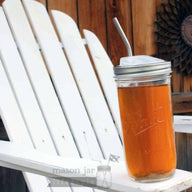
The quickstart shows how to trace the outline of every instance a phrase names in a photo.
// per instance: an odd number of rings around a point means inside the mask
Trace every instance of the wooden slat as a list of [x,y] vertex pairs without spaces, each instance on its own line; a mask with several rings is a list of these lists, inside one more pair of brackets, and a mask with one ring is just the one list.
[[[46,6],[46,0],[35,0],[42,3]],[[0,5],[2,5],[2,3],[6,0],[0,0]]]
[[[33,147],[33,144],[29,135],[28,131],[27,131],[25,122],[23,120],[21,113],[17,104],[16,100],[9,83],[4,70],[3,67],[1,60],[0,61],[0,92],[1,90],[0,99],[0,113],[5,127],[10,140],[15,143],[30,147]],[[35,175],[28,173],[23,173],[26,181],[31,192],[37,192],[40,188],[42,192],[50,192],[50,188],[47,188],[47,180],[43,177]],[[2,18],[2,14],[0,14],[1,19]]]
[[[19,46],[21,54],[25,63],[26,70],[28,71],[30,78],[38,99],[45,118],[54,141],[58,154],[63,155],[67,157],[74,157],[78,158],[79,156],[77,149],[67,125],[57,98],[56,96],[50,80],[47,72],[36,43],[31,30],[27,21],[26,16],[19,1],[15,3],[6,1],[4,4],[4,8],[6,11],[17,41],[18,41],[21,46]],[[22,25],[22,33],[19,29],[19,26],[14,25],[15,21],[14,21],[12,13],[8,12],[13,8],[12,5],[16,8],[22,18],[18,17],[17,18]],[[32,61],[36,64],[36,66],[28,61],[29,57],[34,59],[36,59]],[[93,190],[89,188],[83,188],[83,191],[91,192]],[[30,44],[24,45],[24,43],[20,37],[22,37]],[[63,189],[55,188],[53,190],[55,192],[63,191]],[[79,191],[82,189],[76,188],[72,191]],[[70,191],[70,188],[65,188],[64,191]],[[27,48],[30,46],[31,50]],[[44,97],[46,93],[46,98]]]
[[157,48],[156,48],[154,40],[155,40],[154,33],[154,22],[156,18],[156,1],[152,0],[142,1],[138,0],[134,0],[133,2],[132,0],[132,12],[133,26],[134,50],[134,54],[137,55],[141,55],[145,54],[150,55],[155,55],[157,52]]
[[172,94],[173,110],[174,114],[184,113],[191,112],[192,112],[192,93],[174,93]]
[[192,126],[192,116],[185,116],[179,115],[175,115],[174,118],[174,128],[175,132],[184,133],[192,133],[191,124]]
[[185,133],[176,133],[175,137],[176,141],[177,158],[177,168],[185,170],[187,170],[187,155],[186,157],[187,151],[187,134]]
[[[61,45],[57,38],[56,34],[44,6],[34,1],[25,0],[24,4],[32,25],[37,38],[39,42],[49,69],[55,88],[59,97],[69,124],[70,126],[78,148],[82,157],[94,159],[103,159],[102,153],[91,125],[82,101],[71,72],[62,50]],[[93,191],[89,188],[73,188],[73,192],[82,191]],[[80,156],[75,156],[78,158]],[[41,20],[38,19],[41,18]]]
[[127,56],[127,51],[122,40],[115,27],[112,20],[115,17],[117,17],[129,40],[132,47],[133,49],[133,44],[132,29],[131,10],[131,0],[122,1],[112,0],[106,0],[106,4],[107,28],[108,53],[114,65],[119,65],[119,59],[122,57]]
[[107,38],[106,25],[105,4],[105,0],[93,0],[89,1],[85,0],[78,0],[78,14],[79,28],[81,33],[83,29],[87,29],[95,33],[99,38],[101,42],[105,49],[106,51],[107,49]]
[[[57,154],[53,143],[49,133],[40,109],[32,89],[31,85],[27,76],[21,59],[18,52],[17,48],[13,39],[3,11],[1,8],[0,13],[0,26],[2,30],[0,32],[0,46],[1,56],[4,62],[4,66],[6,70],[8,77],[10,81],[19,105],[21,112],[24,118],[26,124],[25,128],[31,137],[29,141],[33,143],[34,147],[51,155],[55,155]],[[46,178],[39,178],[35,175],[26,175],[25,177],[29,188],[33,191],[37,190],[37,187],[42,188],[42,190],[47,191],[51,190],[46,188],[47,184]],[[18,131],[16,134],[22,135],[23,133]],[[23,140],[24,144],[27,140]]]
[[[46,0],[35,0],[45,5],[46,6],[47,5],[46,2],[47,4]],[[24,0],[22,0],[22,1],[23,1]]]
[[[2,9],[0,11],[0,45],[1,57],[3,60],[4,66],[12,86],[18,102],[20,108],[26,122],[27,127],[29,132],[31,136],[35,147],[41,150],[49,152],[51,151],[55,151],[52,140],[48,131],[37,101],[34,94],[30,83],[25,70],[14,40],[13,38],[6,19]],[[38,128],[38,134],[36,133]]]
[[77,152],[75,144],[63,113],[57,97],[48,74],[44,63],[40,53],[39,48],[36,42],[29,24],[23,8],[21,2],[18,0],[6,0],[3,4],[4,9],[18,46],[27,72],[31,82],[40,106],[52,137],[57,151],[60,155],[73,156],[78,156],[78,152]]
[[183,90],[182,91],[183,87],[182,89],[183,82],[183,78],[182,74],[179,73],[175,70],[177,69],[174,69],[172,75],[172,92],[182,92]]
[[185,74],[183,77],[183,86],[184,92],[190,92],[191,90],[191,75],[186,76]]
[[187,134],[187,139],[186,137],[187,143],[187,158],[186,156],[187,160],[187,170],[192,171],[192,134]]
[[[180,73],[180,76],[183,77],[183,85],[182,83],[183,90],[184,92],[188,92],[188,93],[192,91],[192,75],[187,75]],[[189,105],[186,109],[186,113],[187,113],[190,108],[190,113],[191,111],[192,113],[192,106],[190,106],[191,108],[190,107],[189,109]]]
[[118,102],[117,87],[114,78],[113,65],[110,59],[99,40],[95,34],[87,30],[84,30],[84,34],[94,62],[103,90],[111,111],[120,135],[122,134],[121,125],[120,115]]
[[[24,85],[28,82],[28,78],[26,81],[25,76],[25,74],[23,74],[21,63],[17,64],[16,62],[17,60],[13,57],[17,54],[13,54],[12,57],[6,58],[10,59],[9,58],[13,59],[11,64],[11,60],[10,62],[10,66],[16,63],[16,65],[13,66],[16,67],[15,71],[12,69],[13,70],[11,76],[12,77],[19,78],[12,82],[17,85],[18,82],[18,85],[15,89],[16,91],[16,88],[18,92],[18,89],[21,90],[19,101],[21,104],[21,106],[24,101],[26,101],[25,105],[22,107],[26,110],[30,110],[28,114],[25,114],[27,118],[27,120],[31,118],[35,122],[30,122],[28,121],[30,129],[29,131],[32,132],[33,136],[32,139],[34,143],[35,147],[39,148],[43,151],[45,151],[49,154],[51,155],[55,154],[56,156],[57,152],[54,145],[51,141],[52,141],[49,133],[48,132],[47,126],[43,127],[41,121],[37,118],[38,116],[38,110],[40,111],[39,109],[35,109],[35,105],[32,98],[33,94],[26,86],[24,88],[23,83]],[[33,77],[37,78],[37,83],[40,83],[41,87],[42,85],[42,77],[44,81],[46,78],[42,75],[47,73],[45,66],[44,67],[44,74],[42,69],[41,67],[39,73],[40,71],[39,77],[37,76],[33,76]],[[21,6],[20,1],[14,1],[15,5],[13,6],[17,7],[21,14],[20,17],[25,18],[26,17]],[[38,180],[38,178],[34,179],[31,182],[31,177],[30,179],[27,183],[30,189],[34,187],[32,186],[37,186],[33,183],[37,182],[41,182],[41,179]],[[48,99],[47,103],[50,102],[54,102],[51,98],[52,95],[49,94],[49,90],[54,89],[50,86],[49,85],[47,90],[44,90],[45,94],[47,94]],[[58,135],[61,133],[62,134],[61,128],[56,135],[58,140],[62,141],[62,135]],[[55,116],[59,116],[59,113],[51,106],[50,106],[46,109],[50,109],[53,110]],[[7,9],[7,3],[8,5],[9,9],[12,4],[12,2],[10,2],[6,1],[4,4]],[[75,147],[74,149],[70,149],[70,155],[74,151],[77,155],[78,153]],[[47,187],[47,183],[43,182],[42,183],[42,189]],[[20,20],[21,22],[21,27],[27,26],[24,24],[26,23],[21,20]],[[10,49],[6,49],[6,47],[4,47],[4,55],[6,55],[6,50],[8,54],[8,51]],[[62,150],[62,152],[67,151],[67,149],[63,148],[66,146],[64,145],[59,152]],[[59,192],[60,190],[56,188],[57,189],[52,189],[53,192]],[[70,192],[72,190],[69,188],[65,188],[66,192]],[[52,131],[56,132],[55,128],[52,123],[52,127],[53,125]],[[12,42],[9,40],[7,45],[9,45],[10,46]],[[8,38],[7,35],[8,35],[5,30],[5,34],[4,36]],[[68,143],[67,139],[70,139],[70,137],[66,139],[65,139],[66,144]],[[26,38],[26,42],[30,41],[31,40]],[[21,95],[23,92],[24,96],[22,99]],[[5,10],[7,11],[5,12],[9,14],[9,10]],[[38,71],[40,66],[35,69]],[[24,45],[24,48],[27,48],[27,45]],[[24,36],[25,35],[20,35],[20,37],[19,38]],[[25,53],[27,53],[27,50],[24,50]],[[57,121],[52,119],[52,122]],[[69,146],[71,147],[72,146],[69,142]],[[21,43],[19,39],[16,40]],[[15,48],[16,52],[17,51],[16,45]],[[16,71],[19,73],[15,73],[15,76],[14,73]],[[47,76],[49,81],[50,81],[48,75]],[[17,33],[19,31],[13,31]],[[22,87],[19,89],[19,85]],[[38,124],[34,126],[34,123]],[[37,51],[39,51],[38,48],[37,46]],[[33,57],[28,55],[28,56],[33,58]],[[62,109],[60,113],[62,114]],[[75,146],[74,142],[72,144]],[[46,84],[43,85],[46,87]],[[40,141],[39,137],[40,138],[42,139]],[[71,138],[72,142],[74,141]],[[11,18],[13,17],[9,15]],[[34,73],[36,73],[34,69]],[[57,99],[56,97],[55,95],[55,99]],[[24,98],[25,97],[27,97],[27,99]],[[14,53],[16,53],[15,52],[11,51]],[[26,92],[23,91],[24,89]],[[48,135],[48,133],[49,134],[49,138]],[[62,144],[61,141],[60,144]],[[34,61],[35,62],[38,60]],[[45,80],[44,83],[46,82]],[[62,123],[64,122],[59,122]],[[23,89],[22,88],[23,85]]]
[[8,134],[10,140],[15,143],[22,144],[25,142],[25,145],[31,147],[33,147],[33,145],[31,141],[31,139],[26,128],[26,125],[23,119],[16,101],[15,97],[13,93],[2,64],[1,59],[0,61],[0,89],[2,93],[1,95],[0,93],[0,109],[1,115],[3,119],[4,124],[7,130],[7,134]]
[[[108,158],[111,153],[118,155],[122,158],[123,157],[122,146],[119,138],[117,132],[116,128],[112,120],[111,115],[109,111],[98,82],[82,40],[81,36],[75,23],[69,16],[61,12],[57,11],[52,11],[53,17],[58,31],[63,44],[74,75],[80,91],[87,110],[93,125],[103,151],[105,158]],[[113,143],[113,147],[111,147],[111,143]]]
[[[10,140],[13,141],[17,142],[22,144],[23,139],[25,141],[26,139],[26,145],[33,146],[31,142],[30,143],[31,139],[26,128],[26,126],[23,119],[20,111],[8,80],[1,61],[2,59],[0,58],[0,87],[2,94],[0,94],[0,103],[1,115],[3,119],[4,124],[7,129],[7,132]],[[3,16],[3,12],[1,7],[0,9],[0,25],[2,22]],[[20,132],[23,134],[18,134],[18,132]],[[2,55],[0,51],[0,57]],[[12,128],[15,127],[15,129]]]
[[50,14],[52,12],[50,11],[54,9],[62,11],[69,15],[77,22],[78,22],[77,7],[77,1],[75,0],[47,0],[48,4],[48,9]]
[[[86,111],[80,95],[70,69],[67,61],[64,54],[53,27],[48,14],[44,6],[34,1],[24,0],[24,4],[27,12],[42,50],[47,64],[58,95],[71,129],[77,145],[80,151],[81,156],[93,159],[102,159],[103,157],[98,143]],[[38,19],[41,18],[41,20]]]

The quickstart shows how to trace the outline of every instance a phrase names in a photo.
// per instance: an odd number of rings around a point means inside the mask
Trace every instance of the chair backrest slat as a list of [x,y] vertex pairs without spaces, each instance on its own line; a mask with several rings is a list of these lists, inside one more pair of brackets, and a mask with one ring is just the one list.
[[[1,117],[7,130],[7,133],[9,137],[10,141],[20,144],[26,143],[24,144],[27,146],[33,147],[33,144],[27,129],[26,130],[26,125],[23,119],[16,101],[15,97],[13,93],[2,64],[1,59],[0,61],[0,89],[3,94],[0,94],[0,107]],[[1,15],[1,10],[0,12],[0,17]]]
[[[0,28],[3,30],[0,30],[0,48],[1,58],[4,64],[0,63],[1,70],[0,71],[0,75],[2,80],[1,87],[2,96],[0,105],[1,111],[1,115],[9,137],[14,143],[20,143],[24,145],[32,146],[36,148],[41,151],[51,154],[55,155],[57,154],[51,138],[37,102],[30,83],[26,73],[21,59],[14,41],[6,19],[4,14],[2,8],[0,8]],[[33,174],[27,173],[23,173],[29,188],[32,192],[38,191],[40,188],[42,192],[50,192],[51,189],[47,187],[48,183],[47,178]],[[10,82],[6,79],[5,74],[2,69],[4,65],[5,72]]]
[[[46,143],[47,148],[46,152],[49,154],[56,154],[63,155],[66,157],[79,157],[79,153],[76,146],[67,123],[64,116],[63,111],[61,107],[58,99],[42,58],[37,44],[34,37],[27,18],[24,11],[22,4],[19,0],[7,0],[3,5],[9,23],[13,32],[14,37],[17,43],[23,62],[26,71],[32,87],[40,107],[44,118],[46,122],[55,145],[51,145],[44,140],[41,141]],[[38,127],[33,127],[33,128],[37,138],[39,134],[43,137],[46,131],[39,132]],[[63,191],[63,189],[56,188],[52,188],[52,191],[55,192]],[[93,190],[89,188],[81,188],[85,191],[90,192]],[[64,191],[71,192],[71,188],[67,187]],[[20,75],[23,82],[24,80],[24,73]],[[36,106],[28,100],[28,105]],[[82,189],[73,189],[73,191],[79,191]],[[25,114],[30,118],[32,114]],[[16,66],[20,69],[23,68],[20,66]],[[13,7],[17,11],[15,12],[13,11]],[[20,98],[20,102],[22,103],[22,98]],[[38,149],[39,144],[37,144]],[[15,24],[19,23],[20,25]],[[31,180],[29,183],[31,184]]]
[[77,145],[79,150],[82,157],[87,157],[95,159],[102,159],[102,154],[94,132],[89,119],[80,95],[78,90],[74,79],[60,44],[55,31],[45,7],[41,3],[34,1],[24,0],[23,2],[27,12],[36,36],[39,43],[48,67],[51,77],[53,81],[64,112],[66,117],[68,121]]
[[[6,101],[0,108],[2,113],[2,117],[10,137],[16,143],[20,138],[27,137],[21,143],[27,142],[32,146],[50,154],[57,154],[62,156],[79,158],[80,156],[95,159],[108,158],[111,154],[118,155],[122,160],[123,156],[122,144],[119,137],[117,128],[119,125],[117,101],[113,102],[117,95],[114,84],[107,81],[111,81],[112,70],[110,61],[101,45],[96,38],[96,45],[91,45],[94,40],[91,34],[85,34],[100,80],[107,98],[107,103],[106,101],[81,37],[77,27],[73,20],[69,16],[57,11],[53,12],[54,20],[68,60],[66,59],[53,26],[46,10],[40,3],[30,0],[23,0],[25,10],[20,0],[6,0],[3,4],[3,9],[0,10],[0,51],[0,77],[0,84],[4,84],[0,89],[7,93],[2,94],[0,103]],[[24,174],[29,187],[32,192],[38,191],[39,189],[43,192],[58,192],[62,191],[71,192],[71,191],[78,192],[82,191],[87,192],[94,191],[90,188],[48,188],[46,179],[32,174]],[[103,79],[102,76],[109,69],[110,75]],[[102,72],[101,64],[107,62],[107,65]],[[110,94],[106,94],[107,90],[114,92]],[[14,131],[14,123],[18,125]],[[50,73],[46,70],[46,63]],[[101,61],[96,59],[101,56]],[[99,48],[100,52],[94,52]],[[10,117],[18,112],[16,116]],[[11,112],[12,106],[15,109]],[[11,98],[11,102],[6,97]],[[7,104],[9,108],[5,109]],[[21,133],[23,128],[25,132]],[[13,134],[16,134],[13,139]],[[39,49],[40,44],[41,52]]]
[[114,119],[120,135],[122,134],[119,108],[118,103],[117,89],[113,76],[114,76],[113,69],[113,65],[110,59],[101,43],[94,33],[91,32],[87,30],[84,30],[84,32],[85,38],[89,48],[94,64],[102,86],[107,100]]
[[[7,73],[8,78],[9,78],[18,102],[20,108],[26,122],[27,127],[29,132],[31,136],[35,147],[40,150],[47,151],[55,151],[54,146],[46,125],[39,107],[32,89],[21,59],[16,46],[15,42],[13,38],[6,19],[2,9],[0,11],[0,45],[1,57],[3,61],[4,67]],[[38,128],[38,134],[36,133]]]
[[26,15],[20,0],[6,0],[3,4],[3,8],[4,10],[16,41],[27,72],[29,78],[31,82],[34,92],[35,93],[41,109],[50,132],[54,142],[56,149],[59,154],[71,157],[75,157],[79,155],[77,150],[72,136],[65,118],[61,107],[58,99],[55,92],[42,57],[40,53],[39,48],[34,37],[31,29]]
[[[98,138],[100,142],[104,155],[107,159],[111,153],[118,155],[122,158],[123,154],[122,147],[118,134],[107,105],[105,101],[100,87],[96,76],[92,67],[92,65],[87,53],[81,37],[79,31],[75,22],[67,15],[61,12],[57,11],[52,11],[53,17],[59,34],[72,69],[74,75],[80,91],[86,107],[91,120]],[[111,145],[113,142],[113,148]]]
[[[1,91],[0,98],[0,110],[1,118],[2,118],[9,138],[12,142],[20,144],[31,147],[33,147],[33,143],[31,139],[27,129],[21,113],[16,101],[14,94],[5,73],[2,63],[0,59],[0,93]],[[51,192],[49,187],[48,189],[47,187],[48,183],[46,178],[41,176],[28,173],[23,173],[24,176],[26,181],[27,182],[31,192],[39,191],[40,188],[42,192]],[[2,18],[2,10],[0,7],[0,18]]]

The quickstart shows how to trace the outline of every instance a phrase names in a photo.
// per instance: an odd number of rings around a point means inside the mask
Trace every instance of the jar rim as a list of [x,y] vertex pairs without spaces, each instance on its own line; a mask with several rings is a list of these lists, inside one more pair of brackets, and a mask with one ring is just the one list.
[[167,68],[167,69],[158,70],[154,71],[143,72],[139,73],[133,73],[120,75],[116,75],[114,76],[115,80],[123,80],[136,78],[151,77],[161,75],[170,75],[172,72],[171,68]]
[[171,67],[171,62],[160,59],[154,57],[148,56],[134,56],[130,57],[127,57],[121,58],[120,65],[115,67],[114,68],[115,79],[117,80],[120,79],[135,78],[152,76],[169,74],[172,72]]

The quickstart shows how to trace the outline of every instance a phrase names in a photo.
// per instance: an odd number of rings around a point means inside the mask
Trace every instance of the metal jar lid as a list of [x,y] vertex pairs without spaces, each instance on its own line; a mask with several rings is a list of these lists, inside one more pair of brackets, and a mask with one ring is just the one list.
[[159,75],[169,74],[172,72],[171,67],[171,62],[170,62],[150,56],[140,55],[141,56],[137,56],[125,57],[121,58],[119,66],[114,67],[115,78],[117,79],[134,78],[145,77],[149,77]]

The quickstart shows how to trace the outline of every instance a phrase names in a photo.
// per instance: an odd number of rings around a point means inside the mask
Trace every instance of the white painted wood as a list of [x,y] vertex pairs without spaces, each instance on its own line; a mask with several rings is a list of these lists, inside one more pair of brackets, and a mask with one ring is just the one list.
[[[100,87],[89,58],[85,48],[81,37],[77,27],[74,21],[67,15],[61,12],[57,11],[52,11],[53,17],[62,42],[69,61],[74,75],[79,88],[86,107],[91,120],[103,151],[105,158],[109,157],[110,153],[118,155],[122,158],[123,154],[122,146],[117,131],[110,114],[109,110],[105,101]],[[113,146],[110,145],[113,143]]]
[[[26,170],[44,175],[51,177],[63,177],[64,180],[73,182],[78,184],[79,180],[73,177],[78,176],[73,173],[73,176],[61,170],[73,170],[77,167],[81,176],[84,172],[85,165],[87,169],[92,169],[93,171],[92,173],[85,175],[88,177],[92,177],[96,176],[97,170],[97,166],[101,164],[95,161],[84,159],[80,159],[66,158],[55,156],[49,156],[31,148],[25,147],[7,142],[0,141],[0,165],[1,163],[5,166],[9,166],[16,167],[22,170]],[[192,173],[185,171],[180,170],[176,170],[174,176],[168,180],[160,182],[152,183],[140,183],[132,181],[127,174],[126,167],[124,162],[117,163],[110,163],[111,168],[112,180],[110,181],[107,177],[106,180],[107,182],[111,182],[111,185],[110,189],[103,188],[101,180],[98,179],[99,183],[93,185],[97,188],[103,189],[107,191],[118,191],[125,192],[129,191],[138,192],[165,192],[176,191],[178,192],[186,189],[192,187]],[[84,181],[83,185],[90,185],[90,182]],[[102,164],[104,165],[108,162],[103,160]],[[3,162],[7,162],[6,164]],[[54,171],[59,170],[61,171]]]
[[[11,88],[7,78],[1,61],[0,62],[0,93],[1,91],[0,98],[0,114],[7,132],[9,139],[15,143],[28,147],[33,147],[33,142],[32,142],[27,129],[26,126],[25,122],[24,122],[18,106]],[[37,192],[40,188],[42,192],[50,192],[50,189],[46,187],[48,183],[45,177],[43,177],[36,175],[28,173],[23,173],[24,176],[29,188],[31,192]]]
[[[58,168],[60,169],[64,167],[69,168],[73,168],[76,166],[81,168],[94,166],[95,170],[98,164],[92,161],[86,160],[70,159],[66,159],[58,157],[54,155],[45,155],[41,152],[34,151],[32,148],[20,149],[20,146],[16,147],[8,146],[7,147],[7,142],[5,145],[0,142],[0,165],[25,171],[30,171],[34,173],[37,173],[48,176],[56,176],[56,174],[53,174],[53,168]],[[21,109],[23,106],[22,113],[25,118],[24,113],[30,112],[25,109],[27,102],[30,106],[34,107],[35,106],[38,110],[38,104],[32,104],[26,101],[29,99],[24,99],[24,102],[22,102],[19,99],[22,95],[21,91],[19,92],[18,90],[27,90],[32,91],[28,87],[29,83],[27,79],[26,75],[23,75],[25,71],[22,67],[20,67],[18,63],[22,63],[17,52],[13,41],[10,37],[10,31],[6,29],[8,27],[4,24],[1,26],[2,19],[1,21],[1,10],[0,13],[0,27],[3,27],[3,29],[0,33],[0,43],[3,42],[0,46],[0,50],[3,61],[7,74],[9,74],[9,78],[15,91],[16,96],[19,104],[19,100],[22,103],[19,105]],[[157,183],[157,185],[151,184],[140,184],[132,182],[127,176],[126,169],[124,165],[119,164],[112,166],[112,174],[114,175],[113,180],[112,190],[115,191],[174,191],[178,191],[186,189],[188,187],[192,186],[192,174],[184,171],[177,170],[175,176],[170,180],[165,182]],[[63,74],[61,62],[65,62],[65,65],[67,65],[67,62],[62,52],[58,41],[53,30],[50,27],[51,23],[46,23],[51,21],[45,19],[45,22],[39,21],[37,28],[35,31],[36,33],[44,54],[47,63],[54,82],[56,86],[57,91],[61,102],[62,94],[65,92],[59,92],[58,90],[62,88],[66,89],[62,84],[61,74]],[[14,107],[13,114],[18,111],[19,116],[16,115],[16,120],[18,120],[20,115],[21,120],[23,121],[18,107],[10,86],[7,86],[6,87],[6,95],[1,96],[0,98],[4,97],[1,102],[5,101],[4,107],[2,108],[0,100],[0,108],[2,112],[4,121],[10,123],[11,114],[10,109],[12,110],[12,103]],[[190,131],[187,129],[190,127],[192,119],[185,117],[176,118],[175,126],[177,131],[181,132],[184,126],[188,128],[184,131]],[[106,56],[103,52],[104,50],[98,55],[93,52],[94,49],[98,49],[98,41],[96,46],[89,46],[92,51],[93,59],[95,56],[95,60],[97,60],[97,57],[103,57],[103,64]],[[33,192],[43,188],[36,188],[39,184],[43,184],[42,181],[46,183],[47,182],[43,179],[44,180],[38,179],[34,175],[28,174],[38,184],[34,186]],[[0,85],[6,82],[7,85],[9,85],[9,83],[5,76],[5,73],[0,62],[0,75],[3,74],[1,80],[0,76]],[[76,92],[73,92],[78,94],[78,98],[80,98],[71,74],[69,67],[65,73],[70,73],[69,78],[65,81],[70,83],[72,82]],[[33,9],[28,12],[32,14],[37,11],[39,11],[35,9],[40,9],[39,4],[33,4],[33,3],[29,5],[34,5]],[[46,12],[38,12],[36,19],[49,16],[45,14]],[[50,33],[44,34],[45,31],[43,31],[38,27],[45,25]],[[55,62],[60,63],[59,68],[56,63],[55,72],[53,67],[54,55],[56,59]],[[66,104],[66,108],[62,102],[63,108],[66,114],[73,113],[72,109],[67,113],[65,109],[69,109]],[[7,50],[11,50],[11,52],[14,57],[10,59],[8,58],[9,54],[6,53]],[[82,154],[85,153],[83,156],[89,157],[88,151],[82,149]],[[76,138],[78,138],[78,134],[83,134],[82,129],[80,133],[76,133],[78,130],[72,129],[74,133],[72,134],[77,134]],[[12,67],[10,67],[13,60],[16,61],[17,65]],[[26,120],[26,126],[24,122],[22,123],[25,131],[27,130],[26,127],[28,127]],[[35,103],[33,94],[28,95],[31,99]],[[34,45],[34,49],[30,49],[38,53],[36,56],[39,55],[39,50],[38,52]],[[17,75],[12,75],[14,69],[16,72],[19,68]],[[8,103],[9,101],[8,97],[12,98],[13,104],[12,102]],[[19,130],[15,136],[21,136]],[[108,78],[102,80],[103,82],[107,82]],[[5,109],[7,106],[11,106],[9,110]],[[53,49],[51,49],[51,46],[56,49],[54,53]],[[88,191],[90,189],[84,188],[81,189]],[[100,77],[102,73],[103,75],[104,71],[100,71]],[[52,147],[51,142],[52,141],[48,139],[50,143],[51,149]],[[58,74],[61,79],[56,79]],[[29,0],[25,0],[25,4],[29,2]],[[78,146],[80,146],[81,140],[79,140]],[[69,181],[72,178],[64,178]],[[23,47],[28,49],[27,44]],[[20,74],[22,78],[18,79],[19,78],[18,74]],[[37,137],[42,138],[43,135],[40,135]],[[5,37],[4,42],[1,36]],[[95,61],[96,65],[98,64],[99,58],[98,61]],[[100,186],[95,186],[102,189],[104,189]],[[4,113],[4,109],[9,114]],[[46,126],[42,122],[42,127]],[[38,118],[43,122],[39,115]],[[107,85],[102,83],[103,87]],[[89,183],[83,183],[89,186]],[[9,45],[6,45],[6,40],[8,40],[7,43]],[[98,71],[102,69],[100,65],[99,67],[100,69]],[[58,72],[58,68],[62,73]],[[43,129],[41,133],[45,133]],[[71,155],[75,157],[79,155]],[[68,87],[69,92],[71,87]],[[36,130],[33,132],[37,134]],[[74,180],[75,183],[79,181]],[[47,187],[45,191],[49,190]],[[41,141],[36,138],[38,140],[35,142]],[[32,7],[28,7],[29,10]],[[33,15],[31,15],[31,21]],[[33,25],[35,29],[35,24],[33,24]],[[82,48],[80,52],[82,54]],[[51,53],[52,50],[54,54],[52,54]],[[32,57],[31,53],[29,57]],[[22,55],[22,56],[24,60],[24,55]],[[42,58],[40,61],[42,64]],[[16,83],[13,83],[15,79]],[[2,22],[6,23],[5,20]],[[4,25],[5,27],[6,30],[4,30]],[[57,49],[58,51],[60,54],[57,53]],[[26,81],[27,83],[22,84]],[[70,119],[67,115],[68,120]],[[8,134],[10,135],[13,131]],[[93,40],[91,38],[90,42]],[[46,41],[48,46],[46,46]],[[20,51],[22,49],[19,47]],[[24,53],[26,53],[24,48]],[[70,79],[72,81],[67,81]],[[35,84],[37,81],[35,79]],[[71,95],[69,93],[68,97]],[[27,115],[28,120],[30,120]],[[39,111],[37,114],[40,114]],[[76,53],[77,55],[80,53]],[[85,62],[86,60],[84,56]],[[18,68],[15,66],[19,66]],[[27,89],[25,89],[25,85]],[[72,118],[70,121],[72,122]],[[12,126],[15,124],[11,124]],[[110,140],[110,144],[112,143]],[[105,149],[105,145],[103,148]],[[32,127],[29,122],[30,126]],[[179,127],[178,129],[177,124]],[[69,56],[72,57],[72,55]],[[62,98],[65,99],[65,97]],[[88,137],[91,138],[91,136]],[[94,143],[95,146],[95,140]],[[73,149],[76,150],[76,148]],[[21,41],[23,40],[18,40]],[[109,60],[108,63],[109,65]],[[48,73],[43,73],[46,74]],[[102,98],[104,97],[99,97]],[[109,103],[109,98],[108,101]],[[11,122],[12,123],[15,121]],[[23,126],[19,127],[20,128]],[[104,141],[102,144],[103,145]],[[93,154],[94,156],[94,151]],[[57,153],[52,153],[55,154]],[[36,113],[35,116],[36,117]]]
[[46,152],[54,151],[55,155],[55,149],[52,140],[48,131],[39,107],[34,94],[30,83],[26,73],[21,59],[16,46],[10,30],[4,14],[2,8],[0,10],[0,45],[1,57],[3,61],[5,69],[9,78],[20,107],[24,117],[29,132],[32,138],[35,147],[42,151]]
[[94,62],[97,73],[104,91],[104,93],[113,116],[115,123],[118,128],[120,135],[122,135],[122,131],[121,124],[119,106],[118,102],[117,87],[114,78],[113,65],[110,59],[101,43],[95,34],[87,30],[82,31],[84,32],[85,38],[89,48],[92,58]]
[[45,119],[54,142],[58,153],[61,155],[69,156],[71,157],[78,156],[78,152],[64,116],[62,110],[48,74],[37,44],[34,37],[23,8],[20,0],[6,0],[3,4],[3,8],[8,19],[8,21],[13,32],[14,37],[16,41],[23,60],[25,67],[34,90]]
[[174,116],[174,128],[175,132],[186,133],[192,133],[192,117],[190,116],[176,116],[178,115]]
[[[41,151],[45,152],[52,155],[57,155],[55,148],[44,120],[37,102],[31,86],[28,78],[25,71],[23,64],[12,36],[4,14],[2,8],[0,10],[0,28],[3,30],[0,30],[0,45],[1,57],[4,62],[4,67],[6,71],[17,99],[20,109],[25,121],[26,125],[25,129],[28,131],[31,137],[29,142],[33,142],[34,147]],[[45,189],[45,191],[49,191],[46,186],[47,186],[46,178],[42,178],[35,175],[28,174],[24,174],[29,188],[33,191],[37,190],[37,186],[39,188]],[[22,132],[18,132],[15,134],[21,134],[22,136]],[[26,142],[27,138],[25,140],[21,140]],[[14,142],[18,142],[15,139]],[[14,127],[11,129],[11,132]]]
[[[56,34],[52,25],[48,14],[44,6],[37,2],[29,0],[23,1],[30,20],[34,30],[36,36],[44,55],[52,79],[64,111],[78,148],[82,157],[88,157],[92,159],[103,159],[102,153],[93,130],[89,119],[78,90],[75,82],[66,59],[64,55],[63,51],[60,46],[61,44],[58,40]],[[73,192],[80,191],[92,191],[91,189],[85,188],[77,189],[79,188],[73,188]]]
[[[28,146],[33,146],[32,142],[27,130],[19,109],[16,102],[15,98],[10,86],[4,70],[2,64],[1,60],[0,62],[0,89],[2,94],[0,94],[0,104],[1,116],[5,125],[10,140],[21,144],[25,141],[25,145]],[[14,126],[14,130],[13,128]]]
[[24,0],[23,2],[27,12],[37,38],[41,48],[49,70],[50,74],[55,86],[58,95],[64,111],[67,118],[78,148],[82,157],[88,157],[92,159],[102,159],[103,157],[98,143],[89,119],[80,95],[68,64],[55,31],[45,7],[40,3],[35,1],[29,0]]
[[[113,186],[111,191],[116,192],[124,191],[135,192],[171,192],[169,191],[176,192],[183,191],[188,189],[191,188],[192,183],[191,174],[190,172],[180,170],[176,169],[174,177],[173,176],[170,180],[163,182],[163,186],[161,182],[157,183],[157,187],[155,182],[155,185],[154,183],[150,184],[150,186],[148,189],[149,184],[142,184],[138,186],[138,183],[134,183],[129,177],[128,180],[129,182],[128,184],[126,180],[126,185],[121,186],[120,184],[115,181],[114,183],[113,181]],[[5,167],[18,170],[23,171],[23,170],[29,172],[46,176],[50,178],[51,177],[59,177],[60,180],[65,181],[69,181],[73,183],[79,184],[79,181],[72,178],[64,178],[57,175],[53,175],[52,172],[46,172],[39,170],[32,169],[31,167],[27,168],[26,167],[18,166],[14,164],[6,163],[4,161],[0,161],[0,165],[4,167]],[[92,165],[91,167],[90,165],[90,169],[95,169],[96,166]],[[120,166],[119,166],[115,169],[121,171]],[[89,183],[84,183],[84,185],[92,185]],[[103,188],[97,185],[98,189],[103,189]],[[105,188],[104,190],[110,191],[111,190]],[[86,162],[83,165],[82,162],[81,163],[82,166],[88,163]],[[65,168],[69,170],[70,167]],[[127,178],[123,177],[123,179],[127,179]],[[131,182],[132,186],[129,185]],[[115,167],[114,165],[113,168]]]

